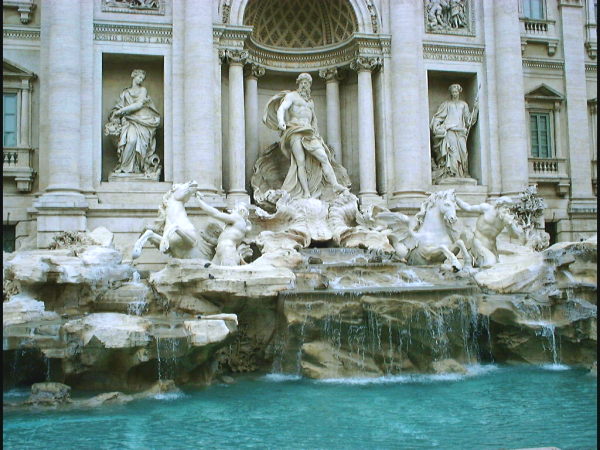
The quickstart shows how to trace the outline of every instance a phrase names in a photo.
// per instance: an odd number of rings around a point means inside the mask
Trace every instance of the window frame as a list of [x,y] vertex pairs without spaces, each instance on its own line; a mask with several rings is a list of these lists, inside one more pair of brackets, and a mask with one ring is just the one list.
[[[544,0],[522,0],[521,5],[522,17],[531,20],[547,20],[548,16],[547,12],[546,1]],[[526,9],[528,5],[529,12],[531,12],[531,8],[530,6],[532,1],[539,1],[541,8],[541,17],[533,17],[527,13]]]
[[[21,146],[21,108],[21,104],[22,98],[21,93],[19,89],[7,87],[8,88],[3,88],[3,148],[17,148]],[[15,132],[15,146],[4,146],[4,112],[4,95],[10,94],[15,96],[16,105],[15,118],[16,123]]]
[[[555,146],[554,128],[553,121],[554,123],[553,111],[535,108],[528,111],[529,115],[529,157],[541,159],[553,159],[558,157],[556,153]],[[534,116],[540,117],[545,116],[547,119],[547,138],[548,156],[540,156],[539,151],[541,149],[539,141],[540,141],[540,130],[537,131],[538,149],[538,155],[533,155],[533,140],[534,134],[531,125],[531,118]]]

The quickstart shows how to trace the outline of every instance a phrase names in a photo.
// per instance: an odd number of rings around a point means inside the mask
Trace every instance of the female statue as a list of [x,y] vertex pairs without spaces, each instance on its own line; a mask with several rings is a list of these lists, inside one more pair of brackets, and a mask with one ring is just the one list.
[[157,179],[160,173],[159,158],[156,154],[156,141],[155,134],[161,120],[160,115],[148,94],[146,88],[141,85],[146,77],[146,71],[137,69],[132,72],[132,86],[123,90],[117,103],[112,109],[109,116],[109,121],[105,126],[105,134],[118,137],[117,150],[119,161],[112,174],[143,174],[148,178]]
[[467,146],[467,138],[470,130],[477,120],[478,110],[478,103],[476,99],[473,111],[469,111],[468,104],[459,98],[462,88],[459,84],[452,84],[449,88],[451,99],[442,103],[431,120],[430,126],[433,136],[433,153],[435,162],[433,176],[435,183],[443,178],[452,177],[465,178],[469,177]]

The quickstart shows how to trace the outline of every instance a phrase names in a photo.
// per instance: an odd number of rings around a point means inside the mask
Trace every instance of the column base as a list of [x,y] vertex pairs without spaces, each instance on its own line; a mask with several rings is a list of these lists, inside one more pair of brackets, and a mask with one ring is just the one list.
[[384,206],[385,204],[383,197],[375,193],[359,193],[358,197],[359,197],[360,204],[361,208],[371,205],[377,205]]
[[249,205],[250,203],[250,196],[245,192],[231,192],[227,194],[227,200],[226,200],[229,207],[233,207],[238,203],[245,203]]
[[87,228],[87,219],[86,214],[89,205],[86,199],[81,193],[75,192],[47,192],[40,197],[33,205],[36,211],[37,227],[37,248],[47,248],[57,234],[66,231],[85,232]]
[[390,197],[388,204],[388,208],[395,210],[399,209],[404,210],[419,210],[423,201],[427,198],[427,193],[423,190],[413,190],[409,191],[402,191],[393,193]]

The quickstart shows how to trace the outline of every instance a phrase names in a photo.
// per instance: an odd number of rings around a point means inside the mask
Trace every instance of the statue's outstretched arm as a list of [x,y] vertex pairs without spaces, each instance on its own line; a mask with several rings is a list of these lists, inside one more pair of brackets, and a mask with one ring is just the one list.
[[229,223],[233,223],[234,219],[228,214],[220,212],[215,208],[209,205],[203,201],[198,193],[195,194],[197,198],[200,206],[206,213],[215,218],[224,222]]
[[478,205],[471,205],[456,197],[456,202],[459,207],[463,210],[469,212],[476,212],[480,213],[483,212],[486,204],[485,203]]

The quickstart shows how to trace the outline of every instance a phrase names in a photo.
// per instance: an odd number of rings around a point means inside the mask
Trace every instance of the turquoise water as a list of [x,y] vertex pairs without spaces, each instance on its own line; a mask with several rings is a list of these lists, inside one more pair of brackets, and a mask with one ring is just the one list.
[[[556,446],[565,449],[596,448],[597,426],[597,379],[583,370],[563,366],[523,367],[470,366],[468,376],[448,375],[401,376],[348,381],[336,380],[317,381],[274,375],[239,380],[235,385],[216,385],[203,390],[186,390],[183,395],[165,395],[161,398],[90,410],[63,412],[12,412],[4,414],[3,441],[5,449],[167,449],[190,448],[358,448],[441,448],[445,449],[506,448]],[[19,392],[5,393],[5,399],[14,401]]]

